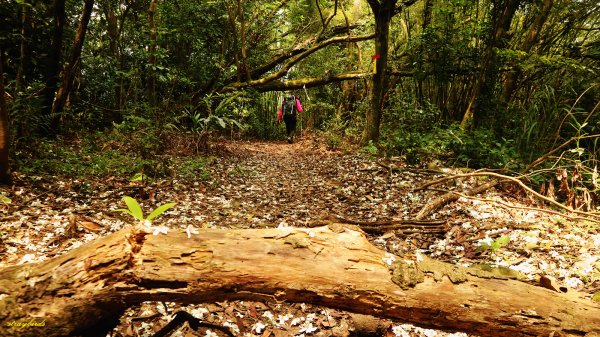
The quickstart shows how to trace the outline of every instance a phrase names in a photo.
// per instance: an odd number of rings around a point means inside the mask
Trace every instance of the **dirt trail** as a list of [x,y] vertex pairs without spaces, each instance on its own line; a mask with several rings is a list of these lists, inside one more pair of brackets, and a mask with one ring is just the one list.
[[[2,190],[16,202],[0,209],[0,267],[29,262],[38,262],[62,254],[86,242],[131,225],[134,221],[130,216],[113,210],[125,207],[122,198],[126,195],[136,198],[141,204],[146,214],[159,205],[169,202],[178,202],[175,207],[155,220],[155,224],[179,231],[191,225],[197,228],[258,228],[280,226],[304,226],[333,215],[355,220],[374,221],[410,218],[433,196],[441,191],[412,191],[413,187],[434,178],[432,174],[404,166],[402,172],[390,172],[377,164],[377,159],[358,152],[329,151],[317,138],[305,137],[292,144],[283,142],[223,141],[215,144],[215,152],[207,167],[208,177],[200,172],[196,178],[184,178],[174,166],[175,176],[154,179],[146,182],[132,182],[126,177],[108,177],[82,180],[52,177],[23,177],[14,188]],[[586,273],[590,270],[600,270],[600,235],[584,223],[571,223],[533,210],[501,207],[493,202],[462,198],[432,215],[437,219],[444,220],[446,232],[442,234],[389,232],[369,237],[375,245],[400,256],[405,256],[419,249],[435,258],[456,263],[477,263],[493,261],[499,265],[510,266],[532,277],[544,273],[576,289],[593,292],[599,289],[599,281]],[[486,191],[487,196],[518,205],[527,200],[496,191]],[[298,316],[322,310],[277,305],[277,312],[286,312]],[[463,190],[479,183],[476,179],[466,179],[446,184],[445,189]],[[500,249],[487,249],[484,242],[510,238]],[[155,303],[136,308],[130,316],[138,316],[147,310],[156,311]],[[206,306],[209,312],[223,312],[231,308],[217,304]],[[248,307],[260,304],[243,304],[238,312],[257,311]],[[342,321],[345,316],[339,313],[337,319],[342,330],[347,329]],[[246,322],[248,327],[257,322],[255,317]]]
[[[292,225],[304,225],[309,222],[330,215],[336,214],[364,220],[374,220],[399,216],[406,213],[408,203],[402,202],[408,184],[402,184],[400,177],[391,177],[372,160],[367,157],[327,150],[323,145],[310,138],[304,138],[293,144],[278,142],[240,142],[223,144],[230,154],[218,159],[213,168],[214,172],[228,172],[228,176],[218,180],[223,184],[216,189],[223,191],[225,196],[238,201],[238,212],[245,214],[253,213],[253,220],[275,221],[275,225],[282,222]],[[225,222],[236,221],[230,217]],[[221,205],[213,204],[217,208]]]

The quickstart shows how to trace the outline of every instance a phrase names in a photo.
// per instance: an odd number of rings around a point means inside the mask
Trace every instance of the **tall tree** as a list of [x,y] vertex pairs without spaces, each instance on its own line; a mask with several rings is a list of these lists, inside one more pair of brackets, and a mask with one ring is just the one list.
[[71,92],[74,79],[75,69],[80,59],[87,28],[93,8],[94,0],[85,0],[83,9],[77,30],[70,57],[68,62],[65,66],[63,72],[62,86],[57,91],[52,108],[52,115],[55,116],[61,114],[62,112],[68,96]]
[[29,16],[28,11],[29,7],[28,4],[24,3],[21,6],[21,24],[20,45],[20,49],[19,66],[18,66],[15,84],[15,88],[18,93],[21,89],[23,84],[25,69],[28,63],[27,60],[28,55],[27,48],[27,41],[29,33],[28,25],[29,21]]
[[4,83],[4,50],[0,47],[0,184],[7,184],[10,182],[9,157],[9,147],[10,141],[9,134],[9,130],[8,109],[6,99],[6,95]]
[[[539,0],[537,5],[538,9],[537,13],[533,22],[529,27],[522,43],[519,49],[525,53],[529,53],[538,41],[541,30],[547,20],[551,10],[554,4],[554,0]],[[508,102],[512,96],[522,72],[517,64],[514,69],[508,74],[504,84],[502,98],[504,102]]]
[[409,6],[416,1],[413,0],[404,2],[397,6],[398,0],[367,0],[375,18],[375,42],[376,72],[373,76],[370,97],[370,103],[366,113],[366,122],[363,134],[362,143],[367,143],[371,141],[377,142],[379,139],[382,114],[385,102],[386,92],[388,90],[389,78],[388,62],[389,44],[389,27],[393,16],[401,12],[403,6]]
[[485,116],[480,106],[482,101],[487,98],[490,98],[491,88],[495,81],[494,76],[496,65],[497,48],[502,48],[506,46],[507,35],[516,11],[522,0],[495,0],[492,11],[492,28],[488,37],[487,43],[480,62],[480,69],[468,106],[461,123],[462,129],[467,129],[471,127],[480,125]]
[[44,102],[43,114],[50,117],[50,129],[45,132],[48,135],[55,134],[59,127],[60,121],[58,117],[59,116],[51,115],[53,103],[60,73],[61,52],[63,43],[63,34],[65,23],[65,0],[54,0],[52,8],[53,24],[54,28],[53,32],[52,43],[46,59],[45,75]]
[[156,75],[155,71],[156,67],[157,34],[157,29],[155,20],[155,16],[157,11],[158,0],[151,0],[150,5],[148,11],[148,19],[149,31],[150,43],[148,49],[149,56],[148,59],[148,87],[147,87],[149,99],[152,106],[156,106],[157,102],[156,95]]
[[375,17],[375,55],[376,68],[376,72],[373,76],[370,97],[370,103],[366,113],[366,122],[364,130],[362,142],[367,143],[370,141],[378,142],[380,131],[380,127],[384,101],[384,96],[389,80],[387,65],[388,56],[389,28],[390,22],[395,12],[397,0],[367,0]]

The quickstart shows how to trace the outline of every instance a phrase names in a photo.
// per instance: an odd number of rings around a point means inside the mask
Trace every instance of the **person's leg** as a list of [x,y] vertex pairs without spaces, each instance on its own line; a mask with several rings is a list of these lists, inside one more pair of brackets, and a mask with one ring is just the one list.
[[290,127],[291,131],[289,132],[288,133],[288,140],[290,143],[293,142],[296,132],[297,118],[293,117],[291,117],[290,120]]
[[286,131],[288,143],[291,143],[292,140],[291,135],[293,131],[293,127],[295,124],[293,125],[293,121],[291,117],[292,116],[284,116],[284,122],[286,126]]

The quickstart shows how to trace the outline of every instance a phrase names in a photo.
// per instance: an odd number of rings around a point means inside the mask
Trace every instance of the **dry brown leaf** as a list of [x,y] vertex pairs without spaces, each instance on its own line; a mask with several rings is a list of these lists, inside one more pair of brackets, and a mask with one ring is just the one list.
[[556,292],[565,292],[567,291],[566,287],[560,287],[554,278],[550,276],[545,275],[541,275],[539,281],[542,287],[549,289]]
[[103,229],[104,227],[94,222],[90,221],[82,221],[78,223],[79,225],[87,230],[92,231],[99,231]]

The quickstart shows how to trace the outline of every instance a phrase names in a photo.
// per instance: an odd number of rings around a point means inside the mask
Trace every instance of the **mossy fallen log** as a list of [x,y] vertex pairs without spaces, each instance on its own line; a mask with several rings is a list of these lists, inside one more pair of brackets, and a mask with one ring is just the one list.
[[455,266],[426,258],[399,258],[374,247],[361,232],[348,227],[331,225],[326,227],[248,230],[203,230],[189,238],[184,231],[171,230],[167,235],[153,235],[138,228],[125,229],[82,246],[63,255],[41,263],[16,266],[0,270],[0,336],[104,336],[116,323],[126,308],[144,301],[168,301],[186,303],[202,303],[228,300],[281,301],[309,303],[408,322],[427,327],[466,332],[486,336],[591,336],[600,333],[600,307],[595,303],[505,277]]

